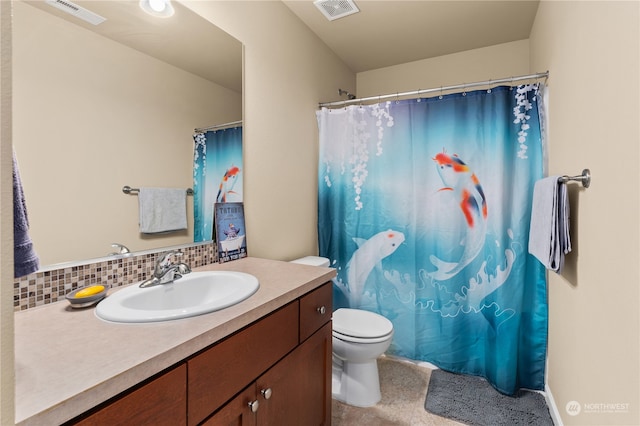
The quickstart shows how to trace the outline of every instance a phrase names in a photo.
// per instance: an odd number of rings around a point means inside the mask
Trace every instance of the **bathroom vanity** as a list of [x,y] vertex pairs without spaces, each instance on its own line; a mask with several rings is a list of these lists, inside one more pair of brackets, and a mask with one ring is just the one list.
[[253,258],[246,258],[221,265],[209,265],[196,270],[233,270],[257,276],[261,284],[258,292],[239,304],[220,311],[185,319],[145,324],[108,323],[95,317],[93,309],[73,310],[64,303],[58,303],[16,314],[16,421],[20,424],[165,424],[169,425],[226,424],[331,424],[331,309],[333,269]]

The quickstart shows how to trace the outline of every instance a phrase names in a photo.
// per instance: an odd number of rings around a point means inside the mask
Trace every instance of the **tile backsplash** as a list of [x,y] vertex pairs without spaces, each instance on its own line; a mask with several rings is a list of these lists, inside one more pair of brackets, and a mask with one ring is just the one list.
[[[110,288],[134,283],[145,279],[152,273],[157,257],[165,251],[161,251],[154,253],[125,256],[107,260],[38,272],[14,280],[14,311],[20,311],[63,300],[68,293],[78,288],[89,285],[98,284],[104,285]],[[215,244],[209,243],[180,248],[184,254],[180,260],[194,268],[217,262],[217,249]]]

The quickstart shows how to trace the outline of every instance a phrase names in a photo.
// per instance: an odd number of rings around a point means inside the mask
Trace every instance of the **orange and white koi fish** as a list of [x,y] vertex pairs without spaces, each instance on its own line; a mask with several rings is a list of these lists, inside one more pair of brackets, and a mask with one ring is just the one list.
[[231,165],[231,168],[227,169],[223,177],[219,186],[219,190],[216,197],[216,202],[226,202],[228,193],[234,193],[233,188],[237,180],[237,176],[241,170],[236,166]]
[[470,171],[469,167],[455,154],[451,157],[444,152],[437,154],[433,160],[438,164],[438,171],[441,178],[446,187],[440,190],[450,190],[459,193],[460,197],[460,205],[466,220],[469,227],[473,227],[480,212],[480,205],[483,220],[487,218],[487,207],[485,195],[482,187],[476,175]]
[[437,165],[439,174],[445,186],[442,190],[452,191],[455,197],[459,200],[459,204],[467,224],[467,232],[464,243],[465,247],[462,256],[458,262],[446,262],[432,255],[429,260],[437,267],[437,271],[430,274],[434,279],[441,281],[451,278],[459,272],[472,261],[473,261],[483,247],[486,234],[486,223],[488,212],[485,194],[476,175],[470,169],[456,154],[450,156],[443,151],[433,158]]

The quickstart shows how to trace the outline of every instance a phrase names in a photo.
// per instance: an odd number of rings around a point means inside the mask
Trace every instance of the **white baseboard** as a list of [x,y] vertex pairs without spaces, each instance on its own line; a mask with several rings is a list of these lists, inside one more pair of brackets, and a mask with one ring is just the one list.
[[546,402],[550,412],[550,414],[555,426],[563,426],[562,420],[551,391],[548,385],[549,384],[545,384],[545,391],[544,393]]

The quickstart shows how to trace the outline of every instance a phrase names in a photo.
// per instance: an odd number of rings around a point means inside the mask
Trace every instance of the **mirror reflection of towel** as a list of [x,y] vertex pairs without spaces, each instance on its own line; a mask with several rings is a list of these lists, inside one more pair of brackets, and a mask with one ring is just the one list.
[[138,196],[139,198],[139,216],[140,232],[148,234],[169,232],[186,229],[187,225],[186,194],[186,189],[160,188],[140,188]]
[[39,269],[39,259],[33,248],[33,245],[28,233],[29,225],[25,200],[16,157],[14,151],[13,156],[13,194],[14,216],[14,277],[17,278],[33,273]]
[[559,176],[550,176],[536,182],[534,187],[529,240],[528,251],[533,255],[547,268],[557,273],[561,272],[564,262],[564,256],[571,251],[571,244],[569,232],[569,207],[566,184],[558,182]]

